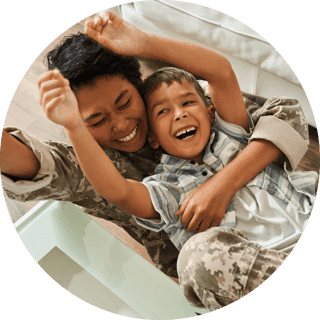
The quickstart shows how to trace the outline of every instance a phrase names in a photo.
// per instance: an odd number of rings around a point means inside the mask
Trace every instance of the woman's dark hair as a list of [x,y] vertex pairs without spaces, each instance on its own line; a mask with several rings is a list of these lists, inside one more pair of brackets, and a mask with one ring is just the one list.
[[141,83],[141,75],[139,63],[135,57],[129,56],[118,55],[107,49],[86,35],[80,32],[64,38],[61,43],[46,55],[47,64],[49,70],[57,68],[65,78],[69,80],[71,89],[75,92],[84,85],[92,85],[99,77],[108,76],[114,76],[119,75],[125,78],[130,82],[138,89]]

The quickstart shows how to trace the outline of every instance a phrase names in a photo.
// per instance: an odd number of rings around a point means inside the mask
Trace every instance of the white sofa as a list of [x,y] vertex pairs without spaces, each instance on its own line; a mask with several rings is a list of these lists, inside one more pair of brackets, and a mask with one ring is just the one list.
[[282,57],[267,41],[254,31],[239,21],[234,19],[227,15],[215,10],[195,4],[180,1],[166,0],[155,0],[153,1],[142,1],[124,4],[118,6],[111,9],[115,13],[142,30],[159,35],[184,40],[210,48],[227,57],[232,64],[237,76],[242,91],[267,98],[278,95],[296,98],[301,104],[308,122],[312,126],[316,127],[314,116],[310,104],[302,87],[293,71]]

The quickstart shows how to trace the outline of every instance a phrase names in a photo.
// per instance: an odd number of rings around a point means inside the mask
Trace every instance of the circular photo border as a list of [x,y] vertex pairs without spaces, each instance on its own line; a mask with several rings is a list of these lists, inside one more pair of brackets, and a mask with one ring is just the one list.
[[[216,3],[198,0],[192,2],[216,9],[244,23],[268,40],[284,58],[293,70],[302,84],[312,107],[316,122],[319,123],[320,119],[318,104],[319,78],[320,70],[318,58],[318,35],[319,31],[318,8],[316,1],[307,1],[300,5],[287,1],[269,1],[263,4],[246,0],[240,2],[227,0]],[[3,123],[12,98],[22,78],[37,56],[58,36],[74,24],[94,13],[125,2],[126,1],[101,1],[76,3],[58,0],[49,4],[33,0],[26,2],[20,1],[6,4],[5,15],[1,20],[2,38],[1,60],[2,64],[1,84],[2,100],[1,119]],[[120,316],[113,314],[107,315],[104,311],[85,303],[56,284],[35,262],[17,235],[10,220],[3,196],[1,196],[1,239],[2,263],[1,267],[3,299],[2,314],[16,318],[30,316],[34,319],[53,319],[58,317],[67,318],[86,319],[90,318],[103,319],[107,316],[113,319],[124,319]],[[308,314],[317,314],[317,289],[320,285],[320,281],[315,269],[319,266],[317,228],[320,223],[319,214],[319,202],[317,198],[311,218],[301,238],[284,265],[261,286],[239,301],[212,314],[203,315],[204,318],[230,319],[242,314],[248,319],[265,319],[286,317],[292,319],[300,319]]]

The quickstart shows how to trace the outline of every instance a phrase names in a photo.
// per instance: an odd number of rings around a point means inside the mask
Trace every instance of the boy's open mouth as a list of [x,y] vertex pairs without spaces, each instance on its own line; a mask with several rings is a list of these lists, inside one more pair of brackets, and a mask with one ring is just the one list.
[[185,128],[179,131],[175,134],[175,138],[179,139],[180,140],[184,140],[190,138],[196,134],[197,128],[193,126],[192,127],[186,128]]

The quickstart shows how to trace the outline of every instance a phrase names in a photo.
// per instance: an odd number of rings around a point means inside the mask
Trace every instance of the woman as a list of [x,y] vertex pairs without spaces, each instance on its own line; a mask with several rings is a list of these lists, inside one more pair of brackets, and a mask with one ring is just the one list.
[[[125,178],[140,180],[153,172],[158,160],[156,155],[146,141],[148,131],[147,120],[143,102],[139,93],[140,76],[139,65],[135,58],[115,54],[81,33],[67,38],[47,55],[49,70],[39,79],[40,101],[42,105],[58,99],[62,91],[67,92],[70,85],[78,104],[79,109],[91,133],[115,164]],[[70,201],[84,208],[87,213],[96,215],[116,223],[147,248],[149,254],[156,266],[170,276],[176,276],[176,261],[178,253],[165,233],[155,233],[137,226],[131,216],[105,200],[93,189],[81,171],[72,148],[66,144],[51,142],[41,142],[19,130],[15,129],[3,133],[0,162],[5,192],[10,198],[20,201],[42,200],[50,199]],[[245,163],[252,169],[249,174],[242,171],[239,177],[240,181],[248,181],[264,168],[266,164],[277,160],[280,165],[285,161],[294,169],[307,149],[308,137],[306,127],[290,115],[302,109],[295,99],[270,99],[262,108],[246,98],[246,107],[252,115],[256,126],[252,140],[242,152],[241,166]],[[240,233],[224,229],[215,237],[224,245],[218,249],[227,256],[235,242],[240,244],[240,250],[245,250],[244,241]],[[223,191],[217,188],[215,195],[218,205],[214,208],[217,219],[214,225],[219,225],[225,211],[224,203],[229,203]],[[284,134],[279,142],[277,133],[267,131],[271,124],[281,125]],[[279,260],[275,262],[273,270],[264,276],[265,281],[285,258],[279,254]],[[215,308],[233,301],[218,296]],[[256,258],[259,263],[255,264],[259,269],[266,253],[260,252]],[[247,272],[248,283],[255,283],[255,272]],[[224,180],[232,184],[233,180],[228,176],[228,171],[221,170]],[[119,17],[111,16],[116,25],[124,22]],[[217,265],[217,270],[224,273],[222,260]],[[54,69],[58,69],[66,81],[59,77]],[[238,157],[232,161],[235,167],[239,164]],[[289,143],[295,135],[295,144]],[[233,298],[236,301],[243,292]],[[255,285],[246,290],[254,290]],[[269,159],[265,154],[272,155]]]

